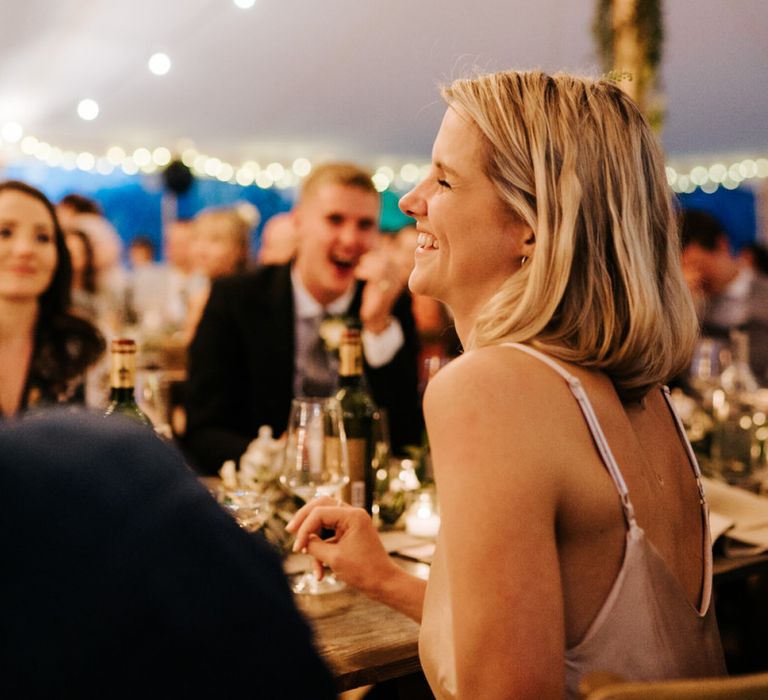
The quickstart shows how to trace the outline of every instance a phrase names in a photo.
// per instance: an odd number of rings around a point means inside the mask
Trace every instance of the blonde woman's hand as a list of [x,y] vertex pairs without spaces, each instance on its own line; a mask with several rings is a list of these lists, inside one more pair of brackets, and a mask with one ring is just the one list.
[[[314,569],[318,578],[322,577],[323,565],[329,566],[337,577],[349,585],[375,598],[387,580],[398,573],[399,569],[386,552],[369,515],[362,508],[355,508],[328,497],[320,497],[309,502],[298,511],[286,526],[287,531],[295,534],[294,552],[305,551],[315,558]],[[324,541],[318,534],[322,528],[334,529],[334,536]]]

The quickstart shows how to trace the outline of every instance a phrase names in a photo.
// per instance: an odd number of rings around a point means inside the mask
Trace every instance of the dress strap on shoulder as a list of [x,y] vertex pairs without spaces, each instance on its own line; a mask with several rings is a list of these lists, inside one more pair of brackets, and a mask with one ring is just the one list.
[[669,388],[666,385],[662,387],[662,393],[676,426],[678,434],[685,448],[687,455],[695,476],[699,491],[701,503],[705,503],[706,501],[704,489],[701,478],[701,473],[699,464],[685,430],[684,426],[673,405]]
[[550,367],[565,380],[578,404],[586,422],[602,460],[612,479],[621,499],[622,506],[627,524],[631,527],[636,527],[636,521],[625,480],[600,425],[595,412],[579,378],[569,372],[553,359],[544,353],[527,345],[519,343],[503,343],[504,346],[517,349],[541,361]]

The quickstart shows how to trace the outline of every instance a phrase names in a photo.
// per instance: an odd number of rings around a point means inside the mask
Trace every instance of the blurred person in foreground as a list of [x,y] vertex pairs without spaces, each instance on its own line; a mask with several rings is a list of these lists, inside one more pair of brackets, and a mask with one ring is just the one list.
[[709,213],[697,210],[685,210],[682,215],[682,265],[686,280],[694,299],[704,335],[727,341],[731,329],[745,330],[750,340],[750,365],[759,383],[764,386],[768,381],[768,276],[731,253],[727,236],[720,222]]
[[[630,680],[696,677],[726,674],[712,598],[712,550],[698,465],[662,385],[689,362],[697,331],[695,312],[681,272],[675,215],[660,150],[637,106],[611,81],[508,71],[454,82],[443,91],[448,107],[433,148],[431,173],[399,203],[420,231],[410,289],[442,300],[451,308],[465,353],[437,373],[425,391],[425,412],[442,521],[428,583],[410,576],[388,557],[367,514],[324,497],[308,503],[288,524],[298,550],[305,549],[343,580],[421,622],[420,657],[425,674],[437,698],[577,698],[580,678],[593,671],[616,673]],[[329,542],[318,538],[322,526],[336,531]]]
[[0,419],[11,417],[33,406],[50,403],[85,401],[85,372],[97,361],[104,349],[104,340],[91,322],[71,312],[71,291],[72,269],[67,245],[52,204],[42,192],[22,182],[7,181],[0,184]]
[[[374,246],[380,211],[379,196],[367,172],[354,165],[331,163],[317,167],[305,180],[292,216],[300,239],[293,263],[264,266],[244,275],[214,280],[209,299],[189,351],[189,374],[187,402],[187,446],[195,466],[203,472],[216,473],[226,459],[239,459],[262,425],[270,425],[277,436],[285,430],[292,398],[301,395],[327,396],[335,391],[337,370],[321,336],[325,315],[358,316],[362,322],[365,372],[376,402],[388,410],[393,447],[419,442],[421,425],[417,386],[417,342],[408,295],[403,293],[396,267],[387,257],[368,256],[364,271],[357,269],[361,259]],[[356,274],[365,274],[367,281],[357,280]]]
[[335,697],[330,675],[315,650],[309,626],[298,613],[278,557],[263,539],[246,533],[217,503],[187,468],[179,452],[141,426],[120,418],[107,420],[95,414],[48,411],[0,426],[0,492],[2,496],[0,544],[4,565],[0,594],[8,603],[1,613],[3,672],[0,676],[0,695],[7,698],[222,698],[249,697],[306,699]]

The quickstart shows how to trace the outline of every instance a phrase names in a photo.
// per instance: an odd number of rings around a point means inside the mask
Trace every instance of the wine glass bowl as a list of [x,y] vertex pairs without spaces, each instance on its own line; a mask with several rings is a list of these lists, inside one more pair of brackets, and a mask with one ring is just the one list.
[[[293,399],[287,430],[285,451],[280,480],[283,485],[306,502],[318,496],[337,496],[342,488],[349,480],[347,444],[341,407],[336,399],[308,397]],[[295,593],[317,594],[339,590],[343,585],[330,573],[318,581],[312,573],[305,573],[295,580],[292,587]]]

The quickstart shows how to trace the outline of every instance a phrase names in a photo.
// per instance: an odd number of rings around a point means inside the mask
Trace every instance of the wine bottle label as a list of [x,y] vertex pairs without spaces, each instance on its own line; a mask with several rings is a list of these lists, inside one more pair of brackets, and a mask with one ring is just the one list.
[[343,499],[356,507],[365,507],[365,474],[366,466],[365,462],[366,448],[366,440],[362,438],[347,438],[347,445],[349,472],[349,482],[344,490]]
[[350,502],[352,506],[364,508],[365,506],[365,483],[361,481],[356,481],[351,483],[351,495]]
[[136,361],[135,354],[131,352],[113,352],[112,356],[111,375],[111,388],[130,388],[134,387],[135,379],[135,371]]
[[339,356],[340,361],[339,368],[339,372],[340,376],[353,376],[362,375],[363,371],[362,348],[359,342],[351,343],[343,342],[340,347]]

